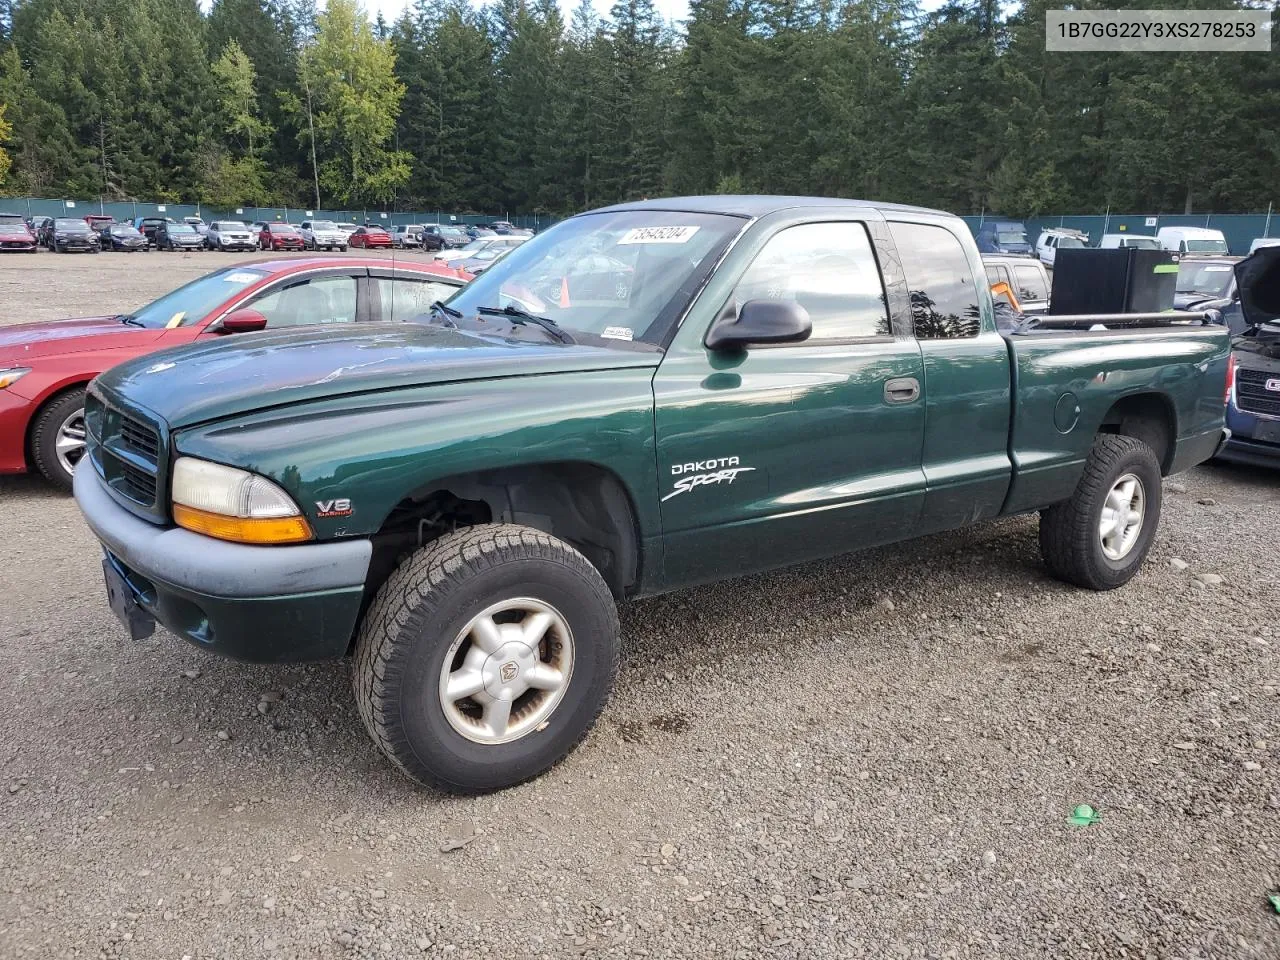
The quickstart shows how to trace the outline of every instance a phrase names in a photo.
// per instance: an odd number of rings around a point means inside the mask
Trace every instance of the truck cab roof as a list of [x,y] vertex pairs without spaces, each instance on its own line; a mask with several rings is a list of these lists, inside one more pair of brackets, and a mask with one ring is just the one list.
[[656,210],[716,214],[755,219],[780,211],[807,208],[828,208],[871,209],[884,212],[905,212],[954,218],[953,214],[939,210],[916,206],[854,199],[793,196],[747,195],[715,195],[665,198],[637,201],[614,205],[595,212],[610,212],[622,210]]

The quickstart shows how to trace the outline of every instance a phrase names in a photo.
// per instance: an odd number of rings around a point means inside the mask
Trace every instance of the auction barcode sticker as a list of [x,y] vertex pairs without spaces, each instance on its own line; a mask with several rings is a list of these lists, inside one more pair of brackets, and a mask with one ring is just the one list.
[[1046,51],[1053,52],[1268,52],[1272,49],[1272,23],[1270,10],[1051,10],[1046,12]]
[[618,245],[668,243],[685,243],[699,230],[699,226],[656,226],[652,227],[636,228],[629,231],[618,241]]

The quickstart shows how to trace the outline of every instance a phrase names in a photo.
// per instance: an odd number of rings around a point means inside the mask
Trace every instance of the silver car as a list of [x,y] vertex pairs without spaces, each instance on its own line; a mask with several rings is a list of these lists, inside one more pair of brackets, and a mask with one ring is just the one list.
[[521,235],[495,236],[476,238],[463,247],[443,250],[435,254],[434,260],[455,265],[463,260],[472,259],[480,252],[491,248],[506,252],[526,241],[530,237]]
[[227,220],[229,221],[215,221],[210,224],[205,235],[205,242],[208,249],[228,251],[237,250],[251,251],[257,249],[257,243],[254,235],[243,221]]
[[345,252],[348,245],[348,234],[345,230],[341,229],[341,225],[329,220],[313,220],[303,222],[299,228],[299,232],[302,237],[305,249],[316,250],[322,249],[329,250],[337,249]]
[[403,224],[394,226],[391,233],[393,247],[402,249],[419,247],[422,241],[423,225],[419,224]]

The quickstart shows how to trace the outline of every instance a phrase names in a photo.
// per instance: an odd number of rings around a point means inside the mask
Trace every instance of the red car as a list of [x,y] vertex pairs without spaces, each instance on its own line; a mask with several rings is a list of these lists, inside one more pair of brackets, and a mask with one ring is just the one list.
[[37,244],[36,239],[25,223],[0,223],[0,251],[7,252],[37,252]]
[[206,338],[303,324],[411,320],[427,312],[432,302],[446,299],[470,277],[464,272],[438,264],[358,258],[314,258],[241,263],[210,273],[129,314],[0,326],[0,473],[21,473],[34,468],[59,487],[70,489],[73,471],[84,450],[83,399],[88,381],[119,362],[162,349]]
[[259,235],[259,248],[265,251],[278,250],[302,250],[304,246],[303,239],[292,224],[278,223],[265,223]]
[[393,244],[390,236],[382,227],[372,226],[365,226],[357,229],[349,238],[349,245],[353,248],[390,248]]

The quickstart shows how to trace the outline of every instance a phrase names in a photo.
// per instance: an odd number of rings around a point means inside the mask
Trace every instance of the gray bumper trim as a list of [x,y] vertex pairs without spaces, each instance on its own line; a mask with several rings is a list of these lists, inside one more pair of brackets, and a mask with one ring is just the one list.
[[138,518],[116,503],[86,458],[85,468],[74,471],[75,498],[90,527],[108,550],[135,571],[148,578],[205,595],[234,598],[260,597],[311,592],[364,585],[371,556],[372,542],[366,539],[286,546],[256,546],[228,543],[179,528],[160,527]]

